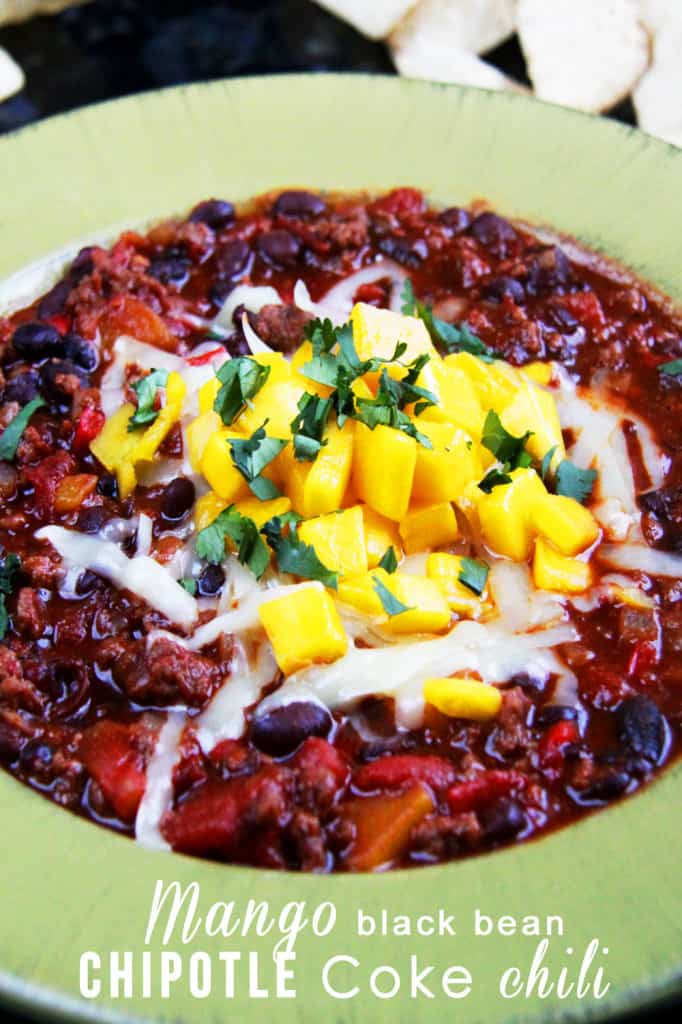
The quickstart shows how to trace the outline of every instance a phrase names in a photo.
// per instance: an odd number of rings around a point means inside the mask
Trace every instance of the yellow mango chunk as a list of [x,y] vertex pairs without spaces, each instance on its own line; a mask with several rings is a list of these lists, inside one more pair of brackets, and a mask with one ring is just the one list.
[[537,538],[533,563],[533,577],[535,584],[539,589],[568,593],[582,593],[592,585],[593,579],[593,572],[590,563],[562,555],[548,542],[541,538]]
[[136,444],[127,457],[129,461],[134,464],[139,461],[151,461],[155,453],[169,432],[172,426],[179,420],[186,391],[186,386],[182,377],[176,372],[171,372],[168,376],[165,391],[165,404],[159,412],[156,418],[143,432]]
[[483,611],[486,594],[486,589],[480,596],[460,581],[459,577],[462,567],[462,557],[446,553],[435,552],[429,555],[426,564],[426,575],[436,583],[447,602],[451,610],[462,616],[469,618],[479,618]]
[[200,471],[203,454],[209,439],[215,432],[221,429],[222,421],[217,413],[209,409],[190,422],[186,428],[186,438],[190,463],[192,468],[196,472]]
[[515,469],[511,474],[512,483],[495,486],[490,493],[481,498],[478,504],[478,513],[480,525],[485,541],[494,551],[515,561],[526,561],[530,556],[534,534],[531,518],[533,504],[548,493],[536,471],[529,469]]
[[557,447],[551,463],[556,466],[566,455],[558,413],[553,395],[548,391],[525,379],[511,401],[501,413],[501,419],[504,427],[511,433],[519,437],[527,431],[533,431],[526,443],[526,448],[537,460],[541,460],[551,448]]
[[426,577],[397,572],[390,577],[389,589],[409,610],[389,618],[383,627],[387,632],[394,634],[419,633],[437,633],[445,631],[449,626],[451,615],[447,602],[436,583]]
[[222,385],[217,376],[214,376],[201,386],[198,393],[199,412],[202,414],[213,410],[215,399]]
[[458,367],[469,379],[473,385],[482,407],[486,411],[492,408],[499,412],[509,404],[520,385],[522,379],[516,369],[506,362],[499,360],[487,363],[468,353],[460,352],[446,356],[443,362],[449,367]]
[[363,514],[365,530],[365,538],[369,569],[376,567],[388,548],[393,547],[397,558],[400,559],[402,555],[402,544],[399,532],[395,523],[376,512],[368,506],[363,506]]
[[305,389],[291,380],[281,380],[272,382],[268,380],[233,424],[242,432],[250,436],[267,420],[266,432],[269,436],[284,439],[291,438],[290,424],[298,414],[298,402]]
[[292,382],[294,379],[291,364],[281,353],[282,352],[259,352],[251,355],[250,357],[262,366],[267,366],[271,369],[265,385],[270,385],[283,382]]
[[[353,307],[351,318],[355,348],[362,361],[372,357],[391,359],[398,342],[404,342],[408,348],[401,357],[401,362],[407,364],[413,361],[420,355],[426,353],[439,358],[426,327],[421,319],[402,315],[387,309],[382,309],[360,302]],[[386,367],[391,376],[402,377],[405,371],[400,365]]]
[[425,681],[423,691],[425,701],[447,716],[482,722],[496,717],[502,705],[502,695],[496,687],[467,677],[452,677],[448,678],[432,678]]
[[431,391],[438,398],[438,404],[425,409],[418,418],[419,429],[426,433],[424,421],[444,422],[455,424],[477,440],[480,440],[484,418],[484,413],[477,392],[471,379],[461,367],[448,361],[448,357],[444,360],[431,358],[422,370],[417,380],[418,385]]
[[462,494],[468,483],[482,479],[483,471],[479,446],[474,443],[469,435],[453,425],[442,422],[428,422],[419,416],[416,427],[433,443],[431,450],[418,443],[412,494],[412,500],[422,502],[454,501]]
[[310,665],[335,661],[346,653],[348,641],[333,600],[320,583],[311,583],[296,590],[261,604],[259,610],[260,620],[271,643],[277,664],[284,675],[288,676]]
[[317,517],[300,523],[298,530],[298,537],[307,544],[312,546],[321,562],[329,569],[342,575],[355,575],[368,570],[362,507],[358,505],[350,509]]
[[243,516],[253,520],[259,530],[271,519],[277,516],[282,516],[291,510],[291,501],[286,495],[269,500],[261,501],[255,497],[241,499],[235,503],[236,510]]
[[384,619],[387,617],[375,587],[376,578],[393,594],[391,583],[393,577],[382,569],[378,568],[370,572],[364,573],[358,575],[345,577],[339,580],[337,593],[339,601],[356,609],[366,616]]
[[245,497],[250,493],[246,480],[233,463],[231,447],[228,443],[229,439],[243,436],[238,432],[229,428],[221,428],[211,435],[206,444],[201,461],[201,471],[215,493],[228,503],[235,500],[239,497]]
[[536,383],[545,386],[551,382],[553,375],[553,366],[551,362],[534,361],[534,362],[527,364],[520,368],[520,372],[528,377]]
[[295,510],[304,517],[311,517],[334,511],[340,507],[348,489],[353,463],[353,449],[356,424],[347,420],[342,430],[330,419],[324,437],[327,443],[321,448],[314,462],[296,461],[291,445],[277,458],[282,459],[283,471],[282,476],[283,484]]
[[209,492],[197,499],[194,508],[194,519],[196,531],[199,531],[209,526],[226,507],[229,503],[210,490]]
[[135,412],[135,406],[131,403],[126,403],[105,421],[103,428],[90,444],[91,451],[107,470],[114,472],[121,460],[126,458],[137,442],[137,438],[134,432],[128,432],[128,426],[130,418]]
[[531,510],[531,521],[536,533],[550,541],[561,554],[568,556],[574,556],[592,545],[597,539],[600,533],[600,528],[592,513],[575,499],[560,495],[548,495],[533,503]]
[[372,430],[360,422],[356,426],[356,441],[354,450],[353,473],[354,486],[359,497],[374,510],[390,519],[400,522],[406,515],[411,495],[417,455],[417,443],[415,439],[402,432],[381,424]]
[[435,504],[413,505],[399,526],[399,530],[406,553],[410,554],[448,545],[456,540],[459,533],[455,513],[451,504],[447,502]]
[[428,814],[434,809],[434,799],[420,783],[399,795],[385,795],[364,797],[348,801],[340,809],[341,817],[354,825],[354,839],[346,860],[346,866],[353,871],[371,871],[396,859],[406,849],[412,829]]
[[322,397],[326,397],[331,393],[333,389],[326,385],[316,382],[304,375],[303,370],[304,365],[313,359],[313,349],[310,341],[304,341],[294,353],[291,360],[290,364],[293,380],[304,388],[305,391]]

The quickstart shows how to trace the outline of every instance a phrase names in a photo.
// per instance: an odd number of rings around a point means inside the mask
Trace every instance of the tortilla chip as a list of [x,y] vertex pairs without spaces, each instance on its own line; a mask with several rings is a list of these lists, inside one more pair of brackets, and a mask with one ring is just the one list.
[[628,95],[647,67],[649,58],[648,35],[640,22],[637,0],[518,0],[517,24],[520,40],[536,95],[542,99],[592,112],[607,110]]
[[385,38],[410,9],[414,7],[417,0],[318,0],[319,5],[325,8],[342,19],[348,22],[364,35],[374,39],[380,39]]
[[25,77],[23,71],[19,66],[4,49],[0,48],[0,102],[8,98],[22,89],[25,83]]
[[448,45],[457,50],[464,50],[479,54],[491,49],[513,34],[515,19],[515,0],[422,0],[400,23],[390,37],[391,45],[398,49],[418,49],[425,53],[428,49]]
[[450,41],[446,39],[424,45],[416,36],[399,46],[391,46],[391,54],[397,70],[404,76],[445,83],[453,83],[495,90],[503,90],[508,89],[520,91],[524,88],[493,66],[485,62],[473,54],[464,50],[453,48]]
[[652,38],[652,63],[633,91],[633,101],[639,124],[642,129],[682,148],[682,6],[667,0],[640,0],[640,11],[642,19]]

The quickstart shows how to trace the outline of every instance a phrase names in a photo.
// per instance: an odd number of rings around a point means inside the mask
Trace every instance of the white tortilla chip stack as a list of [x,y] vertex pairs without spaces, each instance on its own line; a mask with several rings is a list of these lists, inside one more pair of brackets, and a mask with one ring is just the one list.
[[652,38],[652,63],[635,88],[633,95],[633,101],[639,124],[642,129],[667,141],[682,147],[682,0],[640,0],[640,11],[642,19]]
[[478,54],[492,49],[514,33],[516,0],[421,0],[394,30],[389,39],[391,48],[405,53],[409,51],[427,53],[430,48],[450,45],[455,50]]
[[647,67],[649,56],[649,42],[647,34],[639,19],[637,0],[518,0],[517,27],[529,74],[536,95],[542,99],[596,113],[613,107],[630,93]]
[[342,19],[348,22],[364,35],[374,39],[380,39],[385,38],[410,9],[415,6],[417,0],[318,0],[319,5],[325,8]]
[[25,77],[23,71],[19,66],[4,49],[0,48],[0,103],[22,89],[25,83]]
[[37,15],[55,13],[67,7],[86,2],[88,0],[0,0],[0,25],[22,21]]

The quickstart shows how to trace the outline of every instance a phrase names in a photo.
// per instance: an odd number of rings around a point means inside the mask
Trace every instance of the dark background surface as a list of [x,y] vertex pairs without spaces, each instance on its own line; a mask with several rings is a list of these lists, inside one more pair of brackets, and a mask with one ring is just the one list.
[[[0,46],[6,47],[25,72],[28,83],[22,92],[0,104],[0,134],[43,118],[87,104],[154,88],[237,75],[309,71],[348,71],[393,73],[392,63],[384,44],[372,42],[307,0],[217,0],[195,3],[178,0],[95,0],[91,4],[62,12],[58,15],[0,29]],[[524,62],[515,39],[497,48],[488,58],[507,73],[525,82]],[[647,1020],[662,1024],[678,1024],[682,1019],[682,1001],[634,1018],[640,1024]],[[633,124],[632,109],[627,101],[609,115]],[[2,1024],[27,1024],[23,1018],[0,1010]],[[600,914],[595,907],[595,927]]]

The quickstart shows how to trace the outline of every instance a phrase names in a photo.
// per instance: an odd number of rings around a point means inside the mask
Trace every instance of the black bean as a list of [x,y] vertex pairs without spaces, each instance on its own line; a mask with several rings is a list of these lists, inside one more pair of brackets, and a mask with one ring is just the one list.
[[95,250],[95,246],[86,246],[80,250],[74,259],[69,269],[68,276],[72,282],[76,283],[80,281],[83,277],[92,272],[94,268],[93,254]]
[[513,676],[509,681],[509,687],[519,686],[527,693],[535,697],[542,695],[547,687],[548,677],[539,675],[532,675],[527,672],[521,672]]
[[197,580],[198,588],[198,592],[200,596],[211,597],[220,593],[225,581],[225,575],[223,570],[220,565],[209,564],[203,569]]
[[20,753],[23,741],[22,735],[0,720],[0,761],[6,763],[10,763],[14,761]]
[[33,360],[42,358],[60,351],[62,340],[60,333],[52,325],[34,322],[20,325],[14,333],[12,340],[13,347],[19,356]]
[[99,361],[98,353],[95,346],[75,333],[67,333],[62,340],[62,353],[66,359],[71,361],[84,370],[89,373],[95,370]]
[[288,231],[281,229],[274,229],[260,235],[257,240],[258,249],[262,258],[272,265],[278,267],[292,266],[297,262],[301,249],[301,245],[298,239]]
[[179,290],[186,284],[189,276],[191,262],[185,257],[172,257],[160,257],[152,261],[148,269],[148,274],[165,284],[170,284]]
[[468,229],[470,234],[494,255],[500,258],[505,258],[511,246],[517,238],[516,230],[505,220],[492,212],[485,212],[474,218]]
[[457,207],[452,207],[444,210],[439,213],[438,218],[440,222],[457,234],[466,230],[471,225],[471,216],[467,210]]
[[78,578],[75,586],[75,590],[78,595],[82,597],[88,596],[99,584],[100,579],[96,574],[89,570],[85,570]]
[[573,707],[560,705],[545,705],[544,707],[537,709],[534,718],[533,724],[542,727],[547,727],[561,721],[576,720],[578,716],[577,709]]
[[637,695],[624,701],[617,712],[618,730],[619,741],[630,753],[644,757],[655,763],[660,759],[665,743],[665,720],[654,701],[643,695]]
[[79,532],[90,534],[96,534],[102,529],[107,517],[105,510],[101,505],[94,505],[80,510],[77,521],[77,528]]
[[280,194],[273,206],[273,213],[277,216],[282,216],[294,218],[308,218],[318,216],[325,212],[327,208],[326,204],[320,196],[310,192],[301,190],[290,190]]
[[16,402],[22,406],[26,404],[38,395],[39,389],[39,375],[35,370],[30,370],[19,374],[7,382],[4,392],[3,399],[7,402]]
[[177,477],[166,485],[161,500],[160,507],[163,518],[169,521],[177,521],[183,518],[193,506],[196,495],[195,485],[188,477]]
[[99,477],[96,489],[98,493],[105,497],[114,499],[118,498],[118,484],[116,476],[112,474],[106,473]]
[[332,719],[328,711],[317,703],[299,701],[278,707],[253,721],[251,727],[251,739],[255,746],[271,756],[280,757],[292,752],[309,736],[326,736],[331,729]]
[[66,405],[66,400],[69,404],[72,398],[68,391],[57,378],[64,376],[77,376],[82,386],[86,383],[87,375],[83,369],[69,360],[53,360],[40,366],[40,373],[41,389],[46,397],[61,407]]
[[40,319],[47,320],[52,317],[63,313],[66,302],[74,286],[73,281],[66,277],[55,284],[41,299],[37,309],[37,314]]
[[575,332],[579,326],[579,321],[564,305],[554,304],[547,307],[544,315],[544,319],[559,332],[563,334],[571,334]]
[[521,305],[525,299],[525,290],[523,284],[514,278],[502,275],[493,278],[484,285],[483,290],[484,298],[494,302],[501,302],[505,296],[509,296],[516,305]]
[[377,243],[377,247],[382,254],[409,268],[414,269],[418,268],[423,261],[423,256],[417,247],[412,245],[407,239],[388,235],[381,237]]
[[528,276],[526,288],[530,295],[542,295],[565,287],[570,283],[572,272],[569,259],[560,247],[556,246],[545,249],[528,261]]
[[22,748],[19,760],[21,765],[30,771],[38,772],[49,769],[53,761],[54,753],[51,747],[46,743],[39,739],[31,739]]
[[512,838],[524,829],[526,823],[526,819],[523,809],[516,801],[508,799],[501,799],[491,806],[483,810],[480,814],[482,828],[487,839],[494,842],[504,841]]
[[192,210],[188,219],[192,222],[201,222],[216,230],[226,227],[235,222],[235,208],[231,202],[213,198],[199,203]]
[[246,242],[240,239],[235,239],[227,242],[218,249],[216,255],[216,265],[218,276],[225,279],[234,279],[241,275],[246,269],[250,255],[250,249]]
[[622,794],[630,784],[631,778],[626,770],[615,770],[596,779],[585,789],[581,791],[579,803],[590,803],[606,801]]

